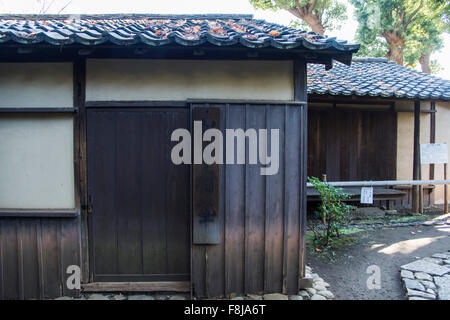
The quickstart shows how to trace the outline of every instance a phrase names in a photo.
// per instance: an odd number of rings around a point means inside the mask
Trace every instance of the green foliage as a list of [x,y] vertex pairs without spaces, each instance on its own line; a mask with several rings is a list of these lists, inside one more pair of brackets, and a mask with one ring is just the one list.
[[[443,46],[442,34],[449,30],[448,15],[450,8],[450,1],[438,0],[349,0],[355,7],[355,15],[359,24],[356,37],[356,41],[361,44],[361,48],[357,55],[360,56],[373,56],[378,57],[385,56],[389,56],[389,52],[393,50],[387,40],[386,33],[392,32],[395,37],[400,41],[400,45],[403,45],[402,54],[407,66],[414,68],[422,55],[438,50]],[[432,68],[437,66],[432,64]]]
[[433,3],[437,5],[442,7],[443,14],[442,17],[442,22],[444,23],[446,30],[446,32],[450,32],[450,1],[448,0],[432,0]]
[[[255,9],[271,10],[275,11],[280,10],[286,10],[294,14],[295,16],[299,17],[300,8],[305,12],[309,9],[311,10],[311,14],[315,15],[324,29],[331,30],[339,29],[343,21],[347,20],[346,9],[346,5],[340,0],[294,0],[249,0]],[[310,27],[304,20],[300,20],[291,24],[292,27],[307,29]],[[297,11],[295,15],[293,11]]]
[[342,192],[342,188],[338,188],[321,181],[315,177],[308,177],[308,181],[316,188],[320,195],[321,203],[317,212],[316,210],[316,215],[325,219],[326,221],[326,229],[322,230],[315,228],[312,229],[314,233],[316,243],[325,247],[328,246],[333,239],[339,237],[341,225],[348,221],[349,219],[348,213],[353,209],[353,206],[347,205],[344,201],[350,197],[350,195]]
[[427,6],[417,15],[416,21],[410,27],[406,38],[405,61],[409,66],[414,67],[422,55],[436,51],[443,47],[443,40],[441,36],[446,30],[448,27],[442,17],[444,8],[440,5],[437,5],[432,2]]

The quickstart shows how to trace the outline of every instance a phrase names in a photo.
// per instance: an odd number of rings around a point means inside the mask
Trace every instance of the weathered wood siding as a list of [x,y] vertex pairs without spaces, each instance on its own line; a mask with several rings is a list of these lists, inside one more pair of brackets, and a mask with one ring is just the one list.
[[305,156],[303,158],[305,126],[305,106],[293,105],[205,104],[199,104],[192,107],[216,107],[220,109],[221,117],[221,129],[225,137],[225,128],[232,129],[240,128],[244,130],[251,128],[280,129],[279,174],[268,176],[260,175],[261,164],[253,165],[248,164],[248,146],[246,153],[246,165],[220,165],[219,243],[212,245],[193,245],[192,258],[192,281],[194,294],[199,297],[213,297],[233,294],[283,292],[292,294],[298,292],[298,282],[303,273],[302,261],[303,235],[302,218],[306,213],[303,209],[303,200],[301,186],[305,179],[303,167]]
[[315,176],[320,178],[323,174],[327,174],[327,181],[388,180],[396,179],[397,140],[393,139],[397,134],[397,114],[392,111],[336,110],[316,110],[310,108],[308,114],[308,176]]
[[77,290],[69,290],[66,285],[67,276],[66,270],[69,265],[80,265],[80,226],[78,218],[0,218],[0,299],[43,299],[57,297],[63,295],[74,296],[78,294]]

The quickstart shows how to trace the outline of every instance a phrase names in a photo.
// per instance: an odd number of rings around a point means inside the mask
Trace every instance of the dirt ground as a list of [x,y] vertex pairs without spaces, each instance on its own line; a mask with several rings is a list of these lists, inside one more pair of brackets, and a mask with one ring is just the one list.
[[[363,231],[352,235],[356,239],[357,243],[335,250],[335,255],[333,259],[322,257],[318,254],[307,250],[307,264],[313,268],[313,272],[317,272],[324,280],[330,284],[330,291],[334,293],[335,299],[342,300],[400,300],[405,299],[405,293],[399,275],[400,266],[413,261],[417,258],[427,257],[439,252],[444,252],[450,249],[450,225],[437,226],[403,227]],[[380,267],[381,273],[381,288],[369,290],[366,284],[369,275],[366,271],[369,265],[376,265]]]

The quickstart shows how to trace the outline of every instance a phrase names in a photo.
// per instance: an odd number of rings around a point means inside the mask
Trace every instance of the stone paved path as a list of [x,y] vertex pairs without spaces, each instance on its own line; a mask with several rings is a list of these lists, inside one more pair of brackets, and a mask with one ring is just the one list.
[[[446,224],[426,226],[424,225],[408,227],[386,228],[364,231],[351,236],[357,239],[358,243],[342,249],[336,250],[334,261],[322,258],[316,253],[307,252],[307,263],[331,285],[330,289],[334,294],[336,299],[343,299],[347,300],[360,299],[399,300],[406,299],[406,293],[399,275],[400,267],[419,258],[429,257],[438,252],[446,252],[450,247],[450,225]],[[372,265],[380,266],[381,276],[381,289],[368,289],[367,280],[370,275],[366,273],[367,268]]]
[[450,248],[448,251],[436,253],[430,257],[422,258],[401,266],[401,270],[400,275],[406,290],[407,295],[409,300],[450,300]]

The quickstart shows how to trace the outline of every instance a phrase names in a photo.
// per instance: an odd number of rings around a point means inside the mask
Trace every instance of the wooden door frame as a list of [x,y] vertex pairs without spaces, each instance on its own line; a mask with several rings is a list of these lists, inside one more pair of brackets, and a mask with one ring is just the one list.
[[[81,214],[81,260],[82,282],[85,285],[93,282],[93,269],[90,264],[91,256],[89,233],[88,192],[87,169],[87,109],[92,108],[122,108],[126,107],[131,109],[142,108],[157,108],[165,107],[184,108],[189,109],[189,105],[186,100],[181,101],[177,100],[165,101],[156,100],[136,101],[86,101],[86,58],[81,58],[74,61],[73,66],[74,106],[77,110],[74,120],[75,154],[74,152],[75,170],[75,192],[77,201]],[[189,249],[190,261],[190,279],[192,279],[192,174],[192,170],[189,170],[189,185],[190,191],[189,219],[190,223],[189,227],[190,237]],[[188,112],[189,116],[188,120],[191,126],[190,112]]]
[[[187,129],[191,131],[191,117],[189,107],[185,102],[161,101],[136,101],[136,103],[123,101],[104,101],[100,102],[91,103],[90,106],[85,108],[86,133],[86,147],[88,149],[89,139],[87,132],[88,122],[88,116],[89,110],[109,112],[113,113],[123,111],[140,113],[151,110],[157,111],[168,112],[171,110],[182,110],[186,112],[188,116],[187,121],[189,122]],[[95,259],[93,249],[93,237],[89,237],[87,240],[89,279],[86,283],[90,284],[84,288],[91,288],[95,291],[97,287],[106,290],[113,288],[117,288],[117,283],[112,280],[102,280],[111,282],[100,282],[94,280],[94,267]],[[127,280],[123,283],[139,283],[130,287],[137,289],[141,283],[147,289],[152,287],[151,283],[155,283],[157,288],[163,288],[165,283],[170,284],[171,291],[179,291],[180,287],[184,288],[185,279],[171,280],[162,280],[158,279],[151,282],[149,280]],[[188,184],[189,190],[189,236],[190,240],[189,247],[189,283],[192,276],[191,264],[192,254],[192,204],[192,184],[191,179],[192,171],[189,167],[189,180]],[[87,234],[93,234],[92,227],[92,215],[86,211]],[[90,191],[88,178],[87,178],[86,189],[87,209],[91,206],[89,197]],[[121,291],[131,291],[124,286]],[[89,166],[86,160],[86,168],[87,170]],[[109,106],[110,102],[115,106]],[[89,157],[89,155],[86,148],[86,153]],[[154,278],[159,278],[156,274]],[[140,279],[140,275],[135,278]],[[158,290],[161,291],[169,291],[167,290]],[[89,176],[86,170],[87,177]],[[106,276],[100,276],[103,278]]]

